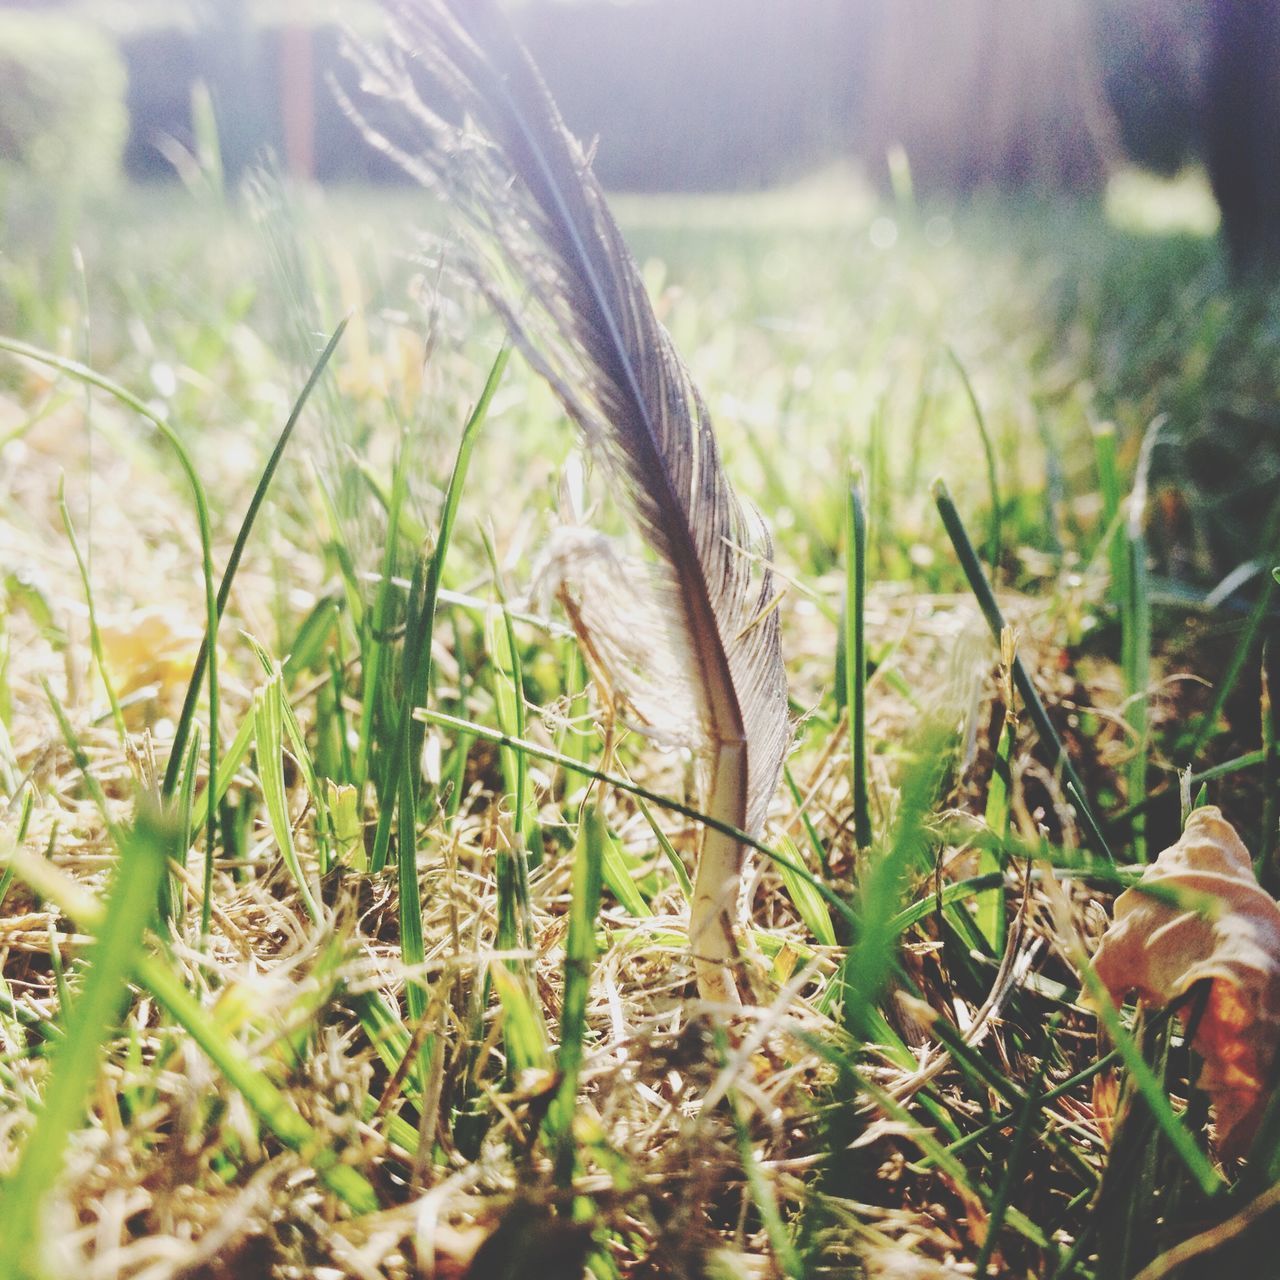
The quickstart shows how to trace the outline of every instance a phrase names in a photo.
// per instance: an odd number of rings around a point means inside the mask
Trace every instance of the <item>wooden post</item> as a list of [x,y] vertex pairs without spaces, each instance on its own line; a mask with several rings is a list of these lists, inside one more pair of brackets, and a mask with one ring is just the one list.
[[289,24],[281,29],[279,38],[281,114],[286,167],[294,178],[310,179],[315,177],[315,116],[313,34],[310,26],[303,24]]

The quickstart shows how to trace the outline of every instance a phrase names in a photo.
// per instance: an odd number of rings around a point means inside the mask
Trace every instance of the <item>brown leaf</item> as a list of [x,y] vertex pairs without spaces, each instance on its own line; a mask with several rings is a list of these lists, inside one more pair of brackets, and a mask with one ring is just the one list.
[[[1219,1150],[1225,1160],[1246,1153],[1266,1104],[1280,1030],[1280,906],[1258,885],[1246,847],[1215,806],[1194,810],[1179,841],[1161,853],[1139,883],[1116,899],[1114,919],[1094,956],[1095,971],[1117,1003],[1132,991],[1157,1008],[1170,1004],[1202,981],[1210,984],[1206,1003],[1194,1031],[1193,1046],[1205,1061],[1198,1084],[1209,1096],[1215,1109]],[[1169,901],[1170,894],[1179,894],[1183,901]]]

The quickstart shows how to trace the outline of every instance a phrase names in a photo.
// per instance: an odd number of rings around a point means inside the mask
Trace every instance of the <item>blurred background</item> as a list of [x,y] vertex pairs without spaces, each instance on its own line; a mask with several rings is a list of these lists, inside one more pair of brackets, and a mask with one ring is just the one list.
[[[1192,161],[1206,164],[1228,216],[1228,233],[1240,258],[1268,252],[1266,227],[1277,201],[1272,76],[1280,6],[1265,0],[1060,0],[1047,7],[1015,0],[661,0],[517,0],[509,6],[575,132],[598,141],[597,170],[608,187],[628,191],[716,191],[760,188],[851,158],[879,185],[910,182],[917,193],[968,193],[981,188],[1096,195],[1116,166],[1134,162],[1169,175]],[[197,146],[203,97],[215,118],[224,171],[233,178],[268,148],[295,174],[328,183],[402,181],[399,171],[369,148],[335,102],[330,80],[352,89],[334,4],[307,0],[119,0],[0,0],[0,164],[97,182],[121,174],[136,182],[172,181]],[[357,32],[378,30],[376,5],[347,2],[341,20]]]
[[[1079,442],[1057,454],[1044,418],[1072,403],[1068,436],[1083,422],[1115,422],[1126,467],[1155,416],[1169,424],[1149,461],[1153,482],[1175,489],[1161,570],[1205,579],[1252,556],[1271,528],[1272,485],[1280,478],[1280,306],[1271,287],[1280,251],[1280,0],[815,0],[504,0],[574,131],[587,142],[660,305],[678,328],[706,384],[752,391],[717,407],[722,423],[813,424],[815,450],[834,449],[826,423],[928,419],[946,439],[968,419],[967,401],[937,403],[935,365],[949,346],[967,360],[1015,466],[1043,454],[1049,478],[1078,464]],[[368,144],[339,101],[362,96],[343,45],[383,35],[380,5],[362,0],[0,0],[0,328],[50,340],[77,324],[79,292],[90,299],[96,348],[127,354],[138,345],[138,310],[163,295],[166,332],[237,333],[241,307],[265,342],[366,305],[399,315],[421,203],[396,164]],[[268,235],[269,260],[328,254],[302,292],[268,280],[254,248],[235,235],[247,180],[265,157],[329,214],[330,233]],[[191,307],[200,298],[230,309],[200,330]],[[905,492],[921,494],[918,448],[905,465]],[[82,263],[100,264],[93,290],[77,284]],[[270,298],[297,315],[271,317]]]
[[[1128,554],[1149,567],[1159,671],[1231,672],[1233,727],[1210,758],[1224,761],[1261,741],[1259,678],[1248,647],[1280,618],[1280,292],[1280,0],[504,0],[574,131],[588,144],[659,314],[707,395],[735,482],[768,514],[783,564],[801,581],[834,582],[843,544],[850,459],[866,469],[875,579],[945,596],[963,587],[928,493],[937,472],[985,534],[1002,583],[1050,598],[1063,635],[1099,670],[1063,696],[1125,709],[1136,732],[1148,679],[1136,666],[1118,679],[1112,659]],[[497,326],[471,288],[441,276],[439,245],[418,235],[433,209],[347,117],[338,100],[361,97],[344,44],[382,36],[381,8],[368,0],[0,0],[0,334],[15,334],[107,371],[197,438],[218,514],[237,520],[299,387],[340,317],[351,316],[310,449],[339,492],[354,565],[382,565],[383,492],[410,422],[422,461],[420,525],[431,528],[439,473],[491,357]],[[513,582],[557,500],[571,439],[528,369],[513,369],[492,444],[482,439],[474,471]],[[0,438],[23,443],[67,391],[0,370]],[[1178,725],[1218,720],[1200,683],[1180,683],[1157,707],[1167,761],[1191,758]],[[272,569],[281,652],[291,648],[294,564],[286,549]],[[284,549],[312,538],[316,514],[301,502],[278,516]],[[830,635],[813,632],[815,684],[829,672]],[[1130,484],[1148,518],[1140,531],[1119,519]],[[47,448],[54,478],[83,442]],[[137,507],[145,486],[123,480],[111,489]],[[256,173],[266,156],[292,181]]]

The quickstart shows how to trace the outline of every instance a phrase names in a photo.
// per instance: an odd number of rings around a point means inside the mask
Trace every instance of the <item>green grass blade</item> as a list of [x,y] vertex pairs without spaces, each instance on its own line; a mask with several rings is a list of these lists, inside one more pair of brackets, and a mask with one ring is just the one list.
[[829,852],[809,812],[800,789],[789,766],[784,764],[783,776],[786,784],[795,802],[813,854],[825,877],[829,879],[831,874]]
[[845,1026],[858,1041],[879,1043],[884,1033],[883,1021],[876,1008],[889,984],[895,966],[899,936],[892,928],[912,871],[919,866],[924,850],[923,820],[933,801],[938,783],[940,761],[945,759],[940,732],[931,731],[926,737],[916,763],[904,779],[897,820],[890,845],[875,856],[860,885],[857,935],[841,966],[839,983]]
[[[172,795],[177,785],[177,773],[194,714],[199,686],[206,662],[212,665],[216,658],[216,649],[210,642],[215,637],[218,622],[226,608],[232,586],[255,522],[285,451],[310,397],[338,346],[349,322],[349,315],[340,322],[316,362],[290,413],[264,468],[241,523],[217,591],[216,607],[207,625],[206,633],[193,670],[183,708],[178,720],[169,764],[163,784],[163,794]],[[209,747],[212,780],[212,765],[217,749],[216,735],[212,732]],[[211,708],[211,720],[216,718]]]
[[117,734],[122,744],[126,742],[128,736],[122,710],[104,656],[94,597],[87,564],[82,553],[65,498],[65,479],[60,477],[58,489],[58,505],[63,525],[76,562],[85,595],[88,618],[90,647],[92,656],[107,695]]
[[[838,944],[829,908],[825,900],[814,888],[814,879],[796,875],[787,864],[779,864],[778,869],[788,896],[800,917],[812,935],[821,945],[834,947]],[[803,860],[800,851],[790,837],[783,834],[779,840],[780,852],[794,864],[801,864]]]
[[378,803],[378,821],[371,858],[371,871],[376,874],[384,868],[389,856],[392,825],[397,806],[399,783],[395,746],[399,736],[393,727],[400,724],[399,709],[402,702],[393,686],[391,638],[395,627],[394,583],[398,560],[399,522],[408,492],[407,450],[402,446],[395,463],[381,575],[372,610],[363,630],[363,696],[356,764],[356,781],[363,791],[374,767],[373,751],[378,723],[385,718],[392,727],[387,734],[387,747],[375,784]]
[[281,745],[283,750],[285,739],[300,774],[316,818],[317,852],[320,874],[325,875],[329,868],[329,819],[327,809],[327,790],[321,786],[302,727],[285,691],[285,671],[283,666],[275,661],[263,646],[247,633],[241,633],[254,650],[270,682],[278,680],[280,721],[283,734]]
[[[1157,417],[1144,435],[1128,507],[1123,550],[1125,560],[1124,589],[1121,611],[1122,643],[1122,671],[1125,684],[1125,720],[1130,730],[1132,755],[1126,769],[1128,800],[1134,804],[1147,794],[1148,718],[1148,691],[1150,683],[1151,636],[1151,609],[1148,584],[1147,547],[1144,525],[1151,460],[1165,420]],[[1131,828],[1131,844],[1134,861],[1146,863],[1147,859],[1145,819],[1140,815]]]
[[653,832],[668,863],[671,867],[682,895],[686,903],[691,899],[693,891],[692,882],[683,861],[664,831],[660,827],[649,806],[643,799],[637,799],[637,807]]
[[596,954],[596,928],[601,902],[604,851],[609,838],[603,816],[595,805],[588,805],[584,812],[574,853],[568,935],[566,942],[563,997],[558,1058],[559,1084],[545,1124],[553,1153],[557,1180],[562,1187],[571,1187],[574,1167],[573,1117],[576,1107],[579,1072],[585,1057],[586,1017],[592,970]]
[[[979,850],[978,865],[980,875],[994,875],[998,880],[998,887],[978,895],[975,905],[975,923],[994,953],[999,956],[1003,952],[1006,921],[1004,875],[1004,860],[993,846]],[[987,827],[1002,841],[1008,835],[1010,819],[1009,799],[1011,760],[1016,732],[1014,723],[1007,718],[1000,733],[984,816]]]
[[88,961],[86,977],[67,1018],[65,1037],[57,1044],[41,1110],[14,1174],[5,1184],[0,1203],[0,1274],[17,1279],[41,1275],[38,1257],[41,1204],[58,1177],[68,1136],[80,1124],[104,1049],[125,998],[128,979],[137,962],[148,923],[155,912],[161,878],[174,846],[175,829],[144,810],[134,828],[124,833],[112,885]]
[[1003,876],[1005,861],[1003,846],[1009,836],[1011,816],[1012,761],[1017,729],[1017,723],[1012,676],[1012,662],[1015,655],[1014,633],[1007,628],[1001,635],[1001,698],[1004,708],[1004,716],[996,748],[993,769],[984,811],[984,822],[994,839],[978,848],[978,874],[993,874],[999,876],[999,887],[978,896],[975,905],[975,923],[994,955],[1003,955],[1006,924],[1006,897]]
[[[464,427],[458,451],[445,493],[436,542],[429,562],[423,598],[420,624],[422,660],[415,690],[415,705],[424,705],[429,685],[435,620],[443,581],[445,564],[474,448],[508,364],[511,348],[504,344],[490,367],[482,392]],[[421,732],[416,730],[410,746],[421,750]]]
[[868,798],[866,696],[867,661],[865,635],[867,525],[860,477],[855,476],[848,488],[846,502],[845,549],[846,581],[843,644],[844,651],[845,703],[849,715],[851,776],[855,840],[862,850],[871,847],[872,835]]
[[1212,1196],[1224,1186],[1222,1179],[1204,1152],[1173,1109],[1162,1082],[1145,1060],[1135,1039],[1124,1026],[1119,1013],[1102,983],[1086,961],[1080,969],[1093,1006],[1122,1059],[1153,1118],[1168,1140],[1172,1148],[1202,1192]]
[[[484,741],[499,747],[505,747],[568,770],[576,771],[647,802],[727,835],[762,854],[777,866],[787,865],[794,874],[810,881],[812,886],[840,916],[852,925],[857,925],[857,915],[841,897],[803,866],[793,862],[778,851],[750,834],[686,804],[642,786],[622,776],[586,766],[577,760],[530,742],[515,739],[481,724],[427,708],[420,708],[415,714],[425,721]],[[607,884],[608,859],[606,855],[606,880]]]
[[[400,774],[397,800],[398,826],[397,872],[401,954],[405,966],[420,973],[425,961],[425,945],[423,932],[421,890],[418,875],[418,855],[415,784],[411,769],[406,767]],[[420,976],[406,978],[405,986],[406,1006],[410,1019],[416,1024],[425,1016],[427,1007],[427,989]]]
[[[1086,791],[1067,754],[1065,747],[1052,724],[1031,678],[1020,658],[1015,656],[1013,667],[1013,680],[1042,742],[1051,753],[1054,766],[1062,771],[1069,799],[1076,809],[1089,841],[1097,852],[1110,859],[1114,858],[1088,800]],[[937,478],[932,485],[934,500],[966,577],[997,644],[1007,625],[962,522],[943,481]]]
[[[194,794],[202,745],[200,727],[197,723],[189,741],[187,766],[184,771],[178,793],[174,815],[179,835],[176,852],[177,857],[184,866],[199,826],[194,820]],[[175,921],[181,924],[184,913],[184,886],[177,876],[169,872],[162,880],[160,916],[161,927],[172,934]]]
[[514,972],[502,963],[489,967],[489,976],[498,995],[503,1014],[503,1039],[508,1051],[510,1074],[514,1080],[524,1071],[548,1071],[551,1066],[551,1057],[541,1011],[522,973]]
[[[294,840],[284,779],[283,676],[278,668],[256,696],[254,704],[254,732],[258,775],[271,829],[282,858],[297,888],[305,910],[313,922],[320,922],[323,915],[299,860]],[[205,901],[202,907],[202,937],[207,933],[212,897],[212,854],[208,852],[206,859]]]
[[[140,399],[119,384],[81,363],[68,360],[24,343],[0,336],[0,350],[44,364],[111,395],[151,424],[172,448],[192,490],[197,516],[201,548],[207,636],[215,636],[220,611],[214,588],[211,523],[206,495],[189,453],[169,423]],[[210,791],[216,791],[218,692],[216,648],[206,647],[209,729],[209,763]],[[187,702],[177,724],[163,790],[166,797],[173,793],[184,756],[196,699],[189,689]],[[206,838],[211,848],[215,841],[215,810],[209,809]],[[198,689],[200,667],[198,663],[191,685]]]
[[368,857],[364,842],[364,824],[358,807],[359,797],[357,789],[351,784],[334,782],[327,778],[324,783],[326,791],[326,807],[331,825],[331,832],[337,864],[363,874],[368,871]]
[[[226,797],[240,768],[248,757],[253,743],[255,726],[253,715],[247,715],[240,725],[218,768],[214,782],[215,789],[214,806],[215,810]],[[199,830],[207,825],[210,801],[210,791],[206,780],[206,785],[195,797],[192,808],[192,818],[193,830]]]
[[981,406],[966,368],[952,347],[947,346],[947,355],[960,377],[976,423],[983,449],[986,464],[991,512],[987,548],[987,559],[993,578],[998,577],[1001,546],[1001,504],[995,451]]
[[[411,589],[405,636],[403,674],[404,691],[387,774],[400,780],[397,793],[403,795],[405,770],[416,770],[423,744],[423,728],[412,717],[412,709],[427,702],[431,672],[434,629],[445,563],[473,451],[481,429],[508,362],[510,349],[504,345],[493,362],[480,397],[465,424],[446,491],[435,545],[428,559],[419,590]],[[378,867],[385,861],[389,842],[391,805],[384,807],[375,836],[374,861]],[[403,518],[402,503],[398,499],[388,506],[389,516],[394,509],[397,521]],[[415,567],[415,579],[422,568]],[[411,786],[416,790],[416,775]]]
[[628,914],[636,918],[652,918],[653,911],[636,880],[634,873],[635,865],[615,839],[606,832],[603,842],[602,869],[604,882]]
[[1129,596],[1127,581],[1129,562],[1123,543],[1118,536],[1122,521],[1122,491],[1117,454],[1115,426],[1110,423],[1102,423],[1094,428],[1093,437],[1100,495],[1102,500],[1102,514],[1101,525],[1110,563],[1110,595],[1117,612],[1122,615]]
[[[522,683],[522,670],[511,617],[499,592],[501,602],[486,614],[484,629],[497,720],[502,732],[514,739],[523,739],[526,720]],[[531,831],[528,809],[528,772],[524,754],[504,748],[500,754],[505,785],[510,799],[512,827],[517,843],[528,841]]]
[[[1243,630],[1222,677],[1215,686],[1213,702],[1198,723],[1187,754],[1194,759],[1215,731],[1227,701],[1234,689],[1241,673],[1253,652],[1260,633],[1270,611],[1277,589],[1276,571],[1262,574],[1262,585],[1257,597],[1247,616]],[[1267,565],[1280,556],[1280,500],[1272,511],[1263,539]]]

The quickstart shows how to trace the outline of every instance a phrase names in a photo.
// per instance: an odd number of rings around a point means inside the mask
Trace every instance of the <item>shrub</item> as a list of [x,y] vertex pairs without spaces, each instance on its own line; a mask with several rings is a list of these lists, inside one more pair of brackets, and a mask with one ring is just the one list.
[[81,23],[37,14],[0,14],[0,171],[24,171],[38,180],[74,181],[86,185],[106,183],[118,176],[127,123],[124,105],[125,75],[123,64],[109,39]]

